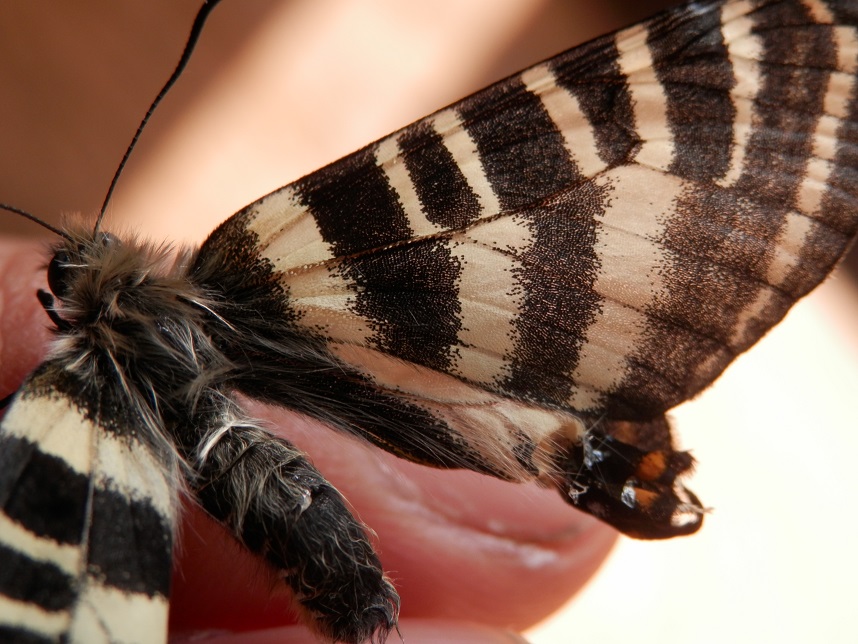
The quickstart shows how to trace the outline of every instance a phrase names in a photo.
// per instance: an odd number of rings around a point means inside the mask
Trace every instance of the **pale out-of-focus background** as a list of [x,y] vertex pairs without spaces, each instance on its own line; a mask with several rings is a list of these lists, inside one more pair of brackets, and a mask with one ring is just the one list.
[[858,641],[854,604],[858,591],[858,556],[854,548],[858,519],[855,514],[858,483],[853,475],[858,436],[854,407],[858,390],[858,293],[845,275],[836,275],[793,309],[788,318],[747,354],[741,357],[714,387],[672,414],[684,443],[700,461],[690,487],[713,509],[699,534],[686,539],[660,543],[637,542],[623,537],[600,572],[562,611],[530,632],[531,641],[541,644],[596,641],[602,644],[641,642],[714,644],[726,642],[849,643]]
[[[691,486],[713,510],[699,535],[662,544],[622,540],[601,572],[560,614],[527,632],[534,643],[589,642],[855,642],[858,636],[853,604],[858,594],[858,557],[855,553],[858,435],[854,409],[858,393],[858,296],[847,275],[836,275],[747,356],[740,359],[713,389],[673,414],[684,446],[691,448],[700,463]],[[536,0],[441,0],[427,4],[380,0],[365,2],[226,0],[206,37],[219,44],[199,52],[217,74],[190,75],[179,86],[160,123],[179,123],[169,138],[159,134],[157,121],[141,146],[111,211],[158,237],[201,239],[217,222],[256,197],[519,68],[648,14],[660,2],[552,2]],[[0,98],[0,116],[6,143],[0,153],[0,198],[40,214],[95,210],[133,124],[175,59],[197,2],[169,0],[140,5],[105,0],[71,4],[41,0],[5,7],[0,27],[0,58],[23,57],[44,72],[35,77],[22,72],[28,66],[0,66],[0,87],[26,88]],[[229,130],[210,137],[210,104],[236,113]],[[134,79],[117,91],[104,84],[117,67]],[[252,106],[267,101],[279,106],[273,118],[253,116]],[[210,180],[195,184],[191,166]],[[169,110],[183,111],[180,119],[169,119]],[[1,230],[9,230],[10,220],[0,217]],[[163,190],[144,193],[155,181]]]

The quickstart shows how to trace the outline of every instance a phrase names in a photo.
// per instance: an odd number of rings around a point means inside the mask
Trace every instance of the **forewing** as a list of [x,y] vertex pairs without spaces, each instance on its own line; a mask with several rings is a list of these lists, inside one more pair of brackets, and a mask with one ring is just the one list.
[[[686,502],[673,479],[691,466],[690,458],[673,451],[663,413],[710,384],[736,356],[781,319],[792,304],[826,277],[856,234],[856,13],[849,3],[815,1],[696,3],[572,50],[445,109],[257,201],[224,223],[204,244],[191,278],[240,304],[240,315],[224,314],[245,335],[261,339],[258,348],[227,351],[238,360],[275,344],[274,328],[282,337],[310,338],[324,358],[306,361],[271,358],[272,376],[300,383],[295,389],[310,396],[325,396],[326,413],[298,399],[288,387],[255,381],[240,384],[248,393],[295,406],[416,460],[469,467],[502,475],[510,461],[534,475],[533,460],[521,456],[543,441],[555,453],[551,466],[564,475],[561,488],[574,496],[576,466],[604,484],[616,507],[640,507],[638,492],[670,497],[662,520]],[[492,414],[470,411],[462,421],[458,384],[451,384],[440,401],[427,382],[461,382],[467,397],[487,396],[528,413],[511,415],[529,421],[517,426],[518,441],[494,441]],[[570,455],[562,435],[574,435],[580,448],[591,429],[642,450],[642,455],[622,456],[629,465],[619,477],[599,467],[593,452]],[[408,386],[387,377],[391,359],[412,376]],[[614,522],[632,533],[645,524],[645,516]],[[494,444],[497,452],[488,462],[474,443]],[[537,417],[544,412],[559,420],[540,426]],[[634,487],[649,476],[653,490]]]
[[134,437],[144,428],[127,426],[127,412],[111,416],[98,400],[82,400],[61,364],[48,362],[28,378],[4,419],[0,431],[0,596],[0,639],[18,641],[121,642],[165,642],[175,509],[173,482],[166,479],[164,465],[156,460],[151,450]]
[[236,245],[252,248],[282,286],[291,322],[329,342],[373,348],[515,398],[525,398],[583,412],[626,418],[654,417],[699,391],[785,314],[790,305],[828,275],[855,233],[855,16],[835,4],[791,2],[695,4],[573,50],[489,88],[266,197],[235,216],[204,247]]

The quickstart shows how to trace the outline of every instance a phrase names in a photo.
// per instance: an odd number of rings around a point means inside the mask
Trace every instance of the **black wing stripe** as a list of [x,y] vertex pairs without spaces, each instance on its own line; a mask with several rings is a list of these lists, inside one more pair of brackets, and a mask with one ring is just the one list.
[[0,558],[6,571],[0,577],[0,602],[4,597],[14,601],[35,605],[48,612],[67,611],[72,607],[77,597],[76,588],[76,578],[60,567],[49,561],[36,560],[14,548],[0,544]]
[[391,187],[383,170],[376,163],[374,146],[370,146],[348,158],[350,172],[341,174],[341,181],[314,181],[314,174],[298,182],[295,187],[301,202],[311,211],[323,238],[331,247],[333,253],[338,256],[346,256],[385,246],[411,236],[411,230],[396,193]]
[[[9,495],[2,505],[2,512],[11,521],[21,526],[36,537],[48,539],[60,544],[80,545],[85,523],[85,513],[89,492],[89,472],[82,473],[62,457],[44,453],[38,445],[16,436],[10,432],[4,435],[0,443],[3,471],[14,475],[4,482],[3,489],[8,491]],[[10,420],[4,427],[13,427]],[[11,461],[12,457],[21,460]]]
[[593,41],[554,59],[549,63],[560,86],[576,99],[582,113],[591,125],[600,157],[606,165],[613,166],[628,161],[639,141],[630,125],[634,123],[633,108],[626,75],[620,69],[618,63],[619,53],[612,35]]
[[[561,133],[538,97],[528,91],[519,76],[465,100],[457,109],[468,132],[474,140],[484,172],[503,209],[509,211],[537,204],[583,179],[570,158]],[[504,109],[495,109],[494,105],[502,105]]]
[[92,504],[92,525],[89,536],[89,574],[99,579],[102,584],[131,593],[168,596],[170,585],[170,564],[172,549],[172,527],[169,520],[162,515],[149,503],[132,500],[112,490],[95,489]]
[[608,167],[600,155],[600,149],[597,141],[598,133],[584,111],[581,103],[576,96],[562,85],[555,74],[553,67],[549,64],[540,64],[522,73],[521,78],[527,90],[540,98],[544,108],[563,137],[566,151],[584,177],[592,177]]
[[[417,191],[420,187],[419,182],[413,181],[403,159],[408,157],[404,156],[402,147],[396,137],[389,137],[379,142],[375,148],[375,162],[383,173],[390,187],[397,197],[397,204],[403,211],[406,217],[411,236],[418,237],[435,234],[444,230],[431,221],[426,206],[422,203]],[[431,167],[432,160],[438,161],[438,154],[433,155],[435,159],[426,156],[426,152],[432,153],[437,146],[437,136],[427,127],[420,128],[429,136],[422,136],[412,143],[417,145],[424,154],[424,164],[434,171],[429,180],[434,176],[450,176],[455,165],[444,164],[441,169]],[[448,160],[441,157],[441,161]]]
[[406,130],[397,138],[401,148],[410,151],[404,158],[407,175],[413,183],[417,203],[421,205],[427,220],[437,227],[449,229],[462,228],[476,220],[482,213],[479,197],[471,187],[451,152],[445,145],[443,137],[432,127],[425,123],[421,123],[411,129]]
[[[0,457],[4,474],[0,483],[0,550],[5,551],[0,568],[0,622],[18,637],[66,637],[71,641],[144,641],[162,636],[166,628],[167,600],[170,580],[175,497],[164,477],[164,468],[135,437],[132,427],[124,435],[102,426],[86,408],[86,401],[69,397],[59,384],[63,372],[57,364],[48,362],[32,375],[4,419]],[[7,469],[5,458],[22,458]],[[42,589],[42,595],[26,592],[27,588]]]
[[[602,303],[602,297],[594,287],[600,269],[596,238],[596,208],[608,194],[595,184],[588,184],[587,188],[564,193],[544,207],[531,210],[527,216],[532,242],[520,255],[521,268],[516,273],[518,288],[524,293],[515,319],[516,347],[509,359],[510,373],[501,386],[520,392],[533,399],[566,400],[571,395],[574,382],[567,377],[579,362],[586,331],[594,321]],[[569,253],[568,248],[578,246],[582,252]]]
[[449,349],[455,343],[460,328],[459,265],[452,255],[446,241],[430,238],[390,252],[380,250],[370,254],[344,260],[338,268],[339,274],[350,283],[355,292],[352,310],[368,322],[374,333],[369,340],[372,345],[407,360],[444,370],[449,365]]
[[458,110],[454,108],[447,108],[426,119],[442,138],[442,144],[451,155],[480,206],[479,218],[484,219],[498,214],[501,210],[499,199],[492,185],[488,180],[485,168],[480,158],[477,143],[467,128]]
[[709,182],[714,178],[724,176],[730,164],[733,140],[733,125],[737,113],[729,94],[734,82],[733,70],[728,59],[720,24],[720,13],[710,8],[696,12],[684,12],[675,17],[658,21],[650,27],[648,41],[654,63],[654,71],[667,99],[667,118],[674,142],[674,157],[669,169],[670,173],[692,180]]

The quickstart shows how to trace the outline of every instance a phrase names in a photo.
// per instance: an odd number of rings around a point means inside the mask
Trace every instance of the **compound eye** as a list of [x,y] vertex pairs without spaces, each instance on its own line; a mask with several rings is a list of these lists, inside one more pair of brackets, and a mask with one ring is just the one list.
[[70,270],[69,261],[69,255],[66,250],[60,249],[55,252],[48,266],[47,273],[48,284],[51,291],[54,295],[61,299],[67,294],[69,285]]

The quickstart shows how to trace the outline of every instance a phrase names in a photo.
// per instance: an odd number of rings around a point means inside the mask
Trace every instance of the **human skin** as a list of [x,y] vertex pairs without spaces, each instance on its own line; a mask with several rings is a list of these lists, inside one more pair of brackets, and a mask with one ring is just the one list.
[[[491,39],[476,44],[473,35],[484,32],[516,37],[523,24],[540,24],[541,3],[489,3],[456,29],[431,19],[445,11],[435,4],[432,15],[416,16],[396,11],[394,3],[376,2],[353,42],[355,15],[345,19],[312,3],[293,3],[283,12],[270,3],[226,4],[215,13],[191,70],[148,128],[111,205],[107,227],[120,232],[132,229],[158,239],[199,240],[220,221],[247,202],[502,75],[494,61],[503,45]],[[362,520],[373,529],[383,562],[402,594],[402,632],[408,642],[433,641],[509,641],[510,633],[534,624],[573,595],[595,571],[613,543],[614,531],[571,508],[554,492],[497,481],[470,473],[429,470],[379,452],[293,414],[251,405],[249,411],[307,451],[320,470],[344,493]],[[63,210],[94,211],[138,117],[174,62],[196,5],[164,4],[124,11],[93,3],[86,11],[51,5],[51,14],[6,15],[6,46],[30,57],[25,68],[3,55],[0,76],[15,98],[0,108],[0,132],[4,149],[0,199],[48,216]],[[256,630],[254,641],[315,641],[301,626],[282,630],[292,619],[288,597],[260,563],[242,552],[218,526],[189,505],[180,532],[171,619],[174,630],[187,634],[204,630]],[[44,283],[45,243],[13,236],[0,245],[0,396],[12,392],[44,353],[50,325],[34,294]],[[587,31],[552,44],[544,40],[532,58],[507,62],[506,73],[592,35]],[[348,48],[332,57],[306,54],[328,51],[331,42]],[[147,51],[147,57],[122,52],[123,43]],[[424,55],[413,58],[401,55],[403,42]],[[289,44],[303,56],[275,49],[277,42]],[[396,54],[377,53],[386,46]]]

